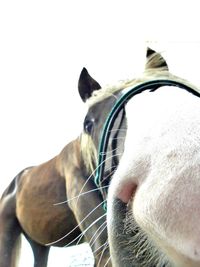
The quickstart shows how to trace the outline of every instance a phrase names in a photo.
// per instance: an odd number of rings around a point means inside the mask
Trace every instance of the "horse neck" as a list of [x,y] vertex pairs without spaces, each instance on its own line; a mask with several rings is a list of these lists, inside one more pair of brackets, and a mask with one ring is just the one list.
[[85,168],[83,159],[81,155],[81,150],[80,139],[79,137],[74,140],[73,140],[66,145],[61,152],[57,157],[57,166],[61,173],[63,177],[64,175],[65,169],[69,167],[70,168],[74,168],[81,169],[83,173],[87,174],[86,173],[86,168]]

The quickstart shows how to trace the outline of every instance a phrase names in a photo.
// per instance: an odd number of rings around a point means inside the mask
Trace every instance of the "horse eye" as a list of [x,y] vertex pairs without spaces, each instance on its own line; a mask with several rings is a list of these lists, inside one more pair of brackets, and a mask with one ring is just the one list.
[[94,125],[94,120],[90,119],[89,120],[86,116],[84,123],[84,129],[85,133],[90,134],[92,133]]

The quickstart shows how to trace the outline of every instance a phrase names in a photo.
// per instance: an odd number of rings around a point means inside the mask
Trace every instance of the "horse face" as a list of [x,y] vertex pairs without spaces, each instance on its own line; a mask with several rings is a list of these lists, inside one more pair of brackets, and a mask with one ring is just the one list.
[[102,130],[103,127],[107,117],[110,111],[116,100],[115,96],[110,96],[112,97],[109,97],[103,101],[102,102],[98,102],[90,107],[89,108],[86,116],[84,122],[84,127],[83,125],[84,131],[84,133],[90,135],[94,143],[96,148],[98,149],[99,144]]
[[[199,98],[179,88],[173,87],[158,88],[155,92],[144,92],[132,98],[126,106],[127,131],[124,146],[124,151],[116,171],[112,179],[108,193],[108,231],[111,256],[113,266],[141,266],[150,267],[154,266],[171,267],[200,266],[200,229],[199,225],[200,217],[200,181],[199,177],[200,169],[200,121],[199,117],[200,111]],[[153,68],[160,67],[160,62],[154,61]],[[173,77],[168,73],[166,77]],[[148,61],[147,66],[151,65]]]

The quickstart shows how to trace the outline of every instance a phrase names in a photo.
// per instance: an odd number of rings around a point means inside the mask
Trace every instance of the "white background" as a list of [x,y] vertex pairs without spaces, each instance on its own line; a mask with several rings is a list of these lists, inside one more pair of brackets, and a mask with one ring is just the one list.
[[[23,0],[14,1],[6,0],[0,0],[0,7],[0,192],[2,192],[14,176],[23,168],[44,162],[58,153],[63,148],[65,144],[80,133],[85,112],[85,108],[79,97],[77,90],[78,77],[83,66],[87,67],[91,75],[103,85],[127,78],[133,78],[135,74],[141,71],[144,63],[145,49],[147,45],[162,52],[168,60],[170,70],[200,85],[200,72],[199,68],[200,54],[200,25],[198,1],[160,1],[144,1],[138,0],[126,1],[97,1],[93,0],[53,1],[37,0],[33,1]],[[68,265],[66,259],[60,263],[63,254],[66,258],[66,252],[56,250],[55,256],[50,259],[51,266],[64,266]],[[29,253],[24,251],[25,259],[19,266],[28,266]]]

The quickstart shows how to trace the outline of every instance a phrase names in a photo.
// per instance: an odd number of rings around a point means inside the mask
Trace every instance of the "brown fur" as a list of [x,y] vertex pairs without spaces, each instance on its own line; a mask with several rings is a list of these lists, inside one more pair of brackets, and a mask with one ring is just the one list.
[[[20,233],[24,233],[32,247],[35,259],[35,267],[45,267],[47,263],[48,253],[49,248],[44,245],[52,243],[56,246],[63,246],[69,244],[76,244],[78,236],[97,219],[104,214],[101,204],[101,199],[96,191],[80,196],[79,201],[77,199],[55,206],[55,204],[78,196],[81,190],[86,192],[96,188],[91,180],[83,187],[87,178],[86,169],[81,156],[79,137],[70,143],[63,149],[59,155],[49,161],[38,166],[27,169],[22,172],[5,192],[2,197],[0,204],[0,267],[12,267],[11,260],[14,250],[13,246],[19,237]],[[98,250],[94,253],[96,265],[99,261],[100,266],[104,266],[109,257],[107,249],[100,260],[102,249],[96,250],[106,242],[107,238],[106,229],[97,239],[92,249],[93,251]],[[89,242],[97,230],[105,221],[105,215],[101,220],[97,221],[83,236],[81,242],[85,241]],[[85,221],[81,223],[79,227],[77,226],[88,214],[92,209],[99,206]]]

